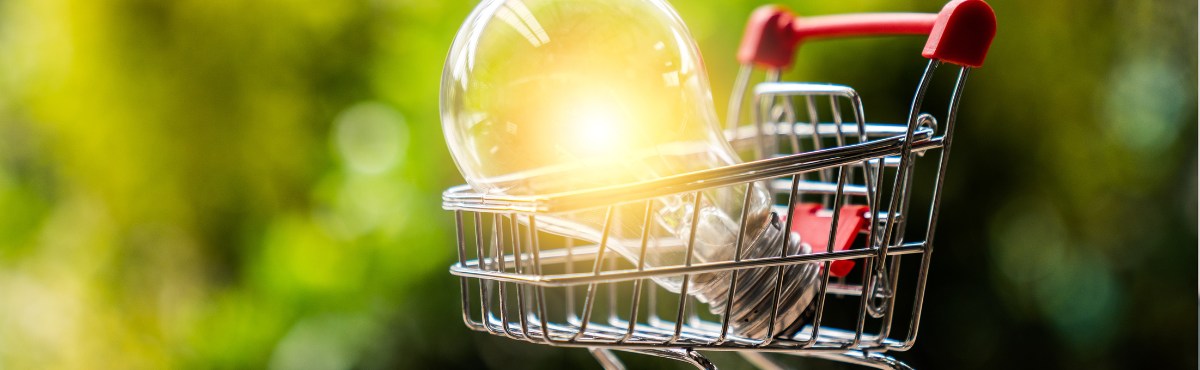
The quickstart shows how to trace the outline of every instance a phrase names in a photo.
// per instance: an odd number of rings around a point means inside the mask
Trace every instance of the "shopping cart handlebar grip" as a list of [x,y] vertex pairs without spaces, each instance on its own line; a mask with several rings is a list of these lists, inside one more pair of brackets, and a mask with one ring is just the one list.
[[938,15],[922,53],[924,57],[969,67],[981,67],[994,37],[997,23],[993,9],[984,0],[959,0],[948,3]]
[[836,37],[884,35],[930,35],[921,55],[929,58],[971,67],[981,66],[995,33],[996,21],[992,8],[983,0],[955,0],[950,2],[938,13],[871,13],[805,17],[798,17],[779,5],[766,5],[755,10],[751,16],[738,52],[738,60],[742,63],[782,69],[791,66],[797,48],[805,40]]

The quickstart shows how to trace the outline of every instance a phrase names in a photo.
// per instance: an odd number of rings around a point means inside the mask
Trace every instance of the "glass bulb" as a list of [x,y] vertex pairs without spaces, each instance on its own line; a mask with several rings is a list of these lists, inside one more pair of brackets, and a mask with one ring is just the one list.
[[[446,62],[442,84],[441,112],[444,135],[456,164],[470,186],[480,193],[516,195],[543,195],[637,182],[738,163],[738,156],[721,134],[701,56],[680,17],[662,0],[485,0],[476,8],[459,31]],[[780,219],[771,211],[769,191],[760,183],[703,192],[697,222],[693,262],[732,261],[746,192],[751,192],[743,259],[779,256],[783,234]],[[646,267],[683,265],[695,204],[694,194],[655,198],[651,233],[645,261]],[[765,335],[776,269],[742,270],[731,311],[731,325],[739,336]],[[818,266],[811,263],[785,269],[783,300],[776,333],[795,327],[813,295]],[[596,209],[538,218],[544,229],[569,237],[600,242],[606,210]],[[607,246],[636,264],[641,246],[642,209],[621,207]],[[708,304],[713,313],[724,313],[730,273],[692,274],[687,293]],[[682,292],[682,276],[653,279],[673,292]],[[808,253],[798,236],[793,236],[787,254]]]

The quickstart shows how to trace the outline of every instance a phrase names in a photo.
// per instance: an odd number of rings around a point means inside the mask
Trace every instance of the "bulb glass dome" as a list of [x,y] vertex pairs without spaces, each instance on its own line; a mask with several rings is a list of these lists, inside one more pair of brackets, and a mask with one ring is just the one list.
[[[631,183],[735,164],[739,159],[722,135],[700,53],[680,17],[662,0],[485,0],[477,7],[460,30],[447,59],[443,76],[441,110],[443,129],[449,149],[461,173],[473,190],[487,194],[542,195]],[[745,259],[780,254],[782,232],[778,218],[770,210],[770,195],[760,183],[705,193],[698,212],[695,242],[696,262],[732,261],[745,192],[751,192]],[[678,246],[691,230],[694,201],[689,194],[655,199],[655,230],[645,264],[649,267],[681,264],[686,256]],[[768,269],[752,269],[735,290],[734,327],[744,335],[756,335],[767,329],[760,309],[769,299]],[[604,219],[604,209],[538,218],[539,223],[570,237],[598,242]],[[797,303],[795,312],[781,312],[781,329],[796,320],[811,298],[817,268],[812,263],[787,269],[788,289],[783,297]],[[727,274],[694,274],[687,293],[708,304],[715,313],[723,310],[729,284]],[[609,247],[632,261],[638,258],[640,231],[616,226]],[[654,279],[660,284],[679,293],[682,277]],[[803,253],[800,243],[791,243],[788,253]]]

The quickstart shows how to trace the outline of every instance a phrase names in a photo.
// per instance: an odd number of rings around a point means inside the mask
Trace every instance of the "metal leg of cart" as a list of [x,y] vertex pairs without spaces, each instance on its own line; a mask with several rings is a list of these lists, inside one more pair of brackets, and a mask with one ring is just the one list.
[[[913,368],[893,357],[878,353],[869,353],[865,354],[859,351],[850,351],[843,353],[822,353],[806,354],[805,356],[818,358],[888,370],[914,370]],[[756,368],[764,370],[787,370],[791,368],[774,359],[768,357],[765,353],[759,352],[744,351],[739,353],[743,358],[752,364]]]
[[849,351],[842,353],[816,353],[809,355],[812,357],[820,358],[871,367],[879,369],[890,370],[914,370],[912,367],[892,357],[881,353],[873,352]]
[[624,366],[612,351],[607,349],[591,347],[593,348],[587,348],[594,358],[599,362],[603,369],[608,370],[625,370]]
[[766,370],[788,370],[789,368],[759,352],[743,351],[738,352],[743,358],[757,369]]
[[[625,351],[667,358],[687,363],[692,365],[699,369],[708,370],[717,370],[717,367],[706,357],[691,349],[686,348],[682,349],[655,349],[633,350],[625,350]],[[594,356],[604,369],[609,370],[625,370],[624,366],[612,351],[604,348],[588,348],[589,352]]]
[[788,370],[788,368],[782,364],[760,352],[742,351],[744,352],[737,352],[749,363],[755,366],[755,369],[768,370]]

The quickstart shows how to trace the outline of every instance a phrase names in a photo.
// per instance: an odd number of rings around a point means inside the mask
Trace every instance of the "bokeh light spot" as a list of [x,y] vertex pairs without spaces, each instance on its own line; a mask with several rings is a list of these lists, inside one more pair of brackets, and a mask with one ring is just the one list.
[[1016,200],[1009,204],[1000,214],[992,228],[994,262],[1007,280],[1020,284],[1037,282],[1052,274],[1063,261],[1068,237],[1063,221],[1052,210],[1026,200]]
[[408,133],[405,121],[401,114],[388,106],[377,102],[363,102],[354,105],[339,114],[335,121],[333,138],[336,149],[347,166],[355,172],[367,174],[378,174],[393,168],[400,160],[407,146]]
[[1042,202],[1019,199],[1010,203],[997,217],[992,228],[992,246],[993,262],[1014,299],[1010,303],[1022,309],[1032,308],[1029,313],[1046,322],[1075,349],[1084,353],[1109,344],[1117,330],[1114,326],[1121,311],[1122,294],[1109,262],[1094,248],[1073,237],[1057,209]]
[[1108,97],[1108,107],[1107,131],[1111,140],[1118,142],[1146,156],[1153,156],[1170,147],[1170,143],[1174,142],[1182,123],[1181,117],[1188,95],[1186,84],[1181,78],[1183,71],[1159,60],[1144,56],[1139,56],[1115,67]]
[[366,340],[374,324],[366,315],[340,315],[328,314],[303,319],[293,326],[276,347],[270,361],[269,369],[316,369],[329,370],[352,369],[360,359],[361,353],[370,344]]
[[1086,353],[1109,344],[1117,330],[1118,316],[1123,298],[1109,264],[1092,250],[1084,248],[1075,253],[1055,270],[1053,274],[1035,286],[1034,292],[1039,308],[1044,316],[1048,317],[1056,330],[1078,351]]

